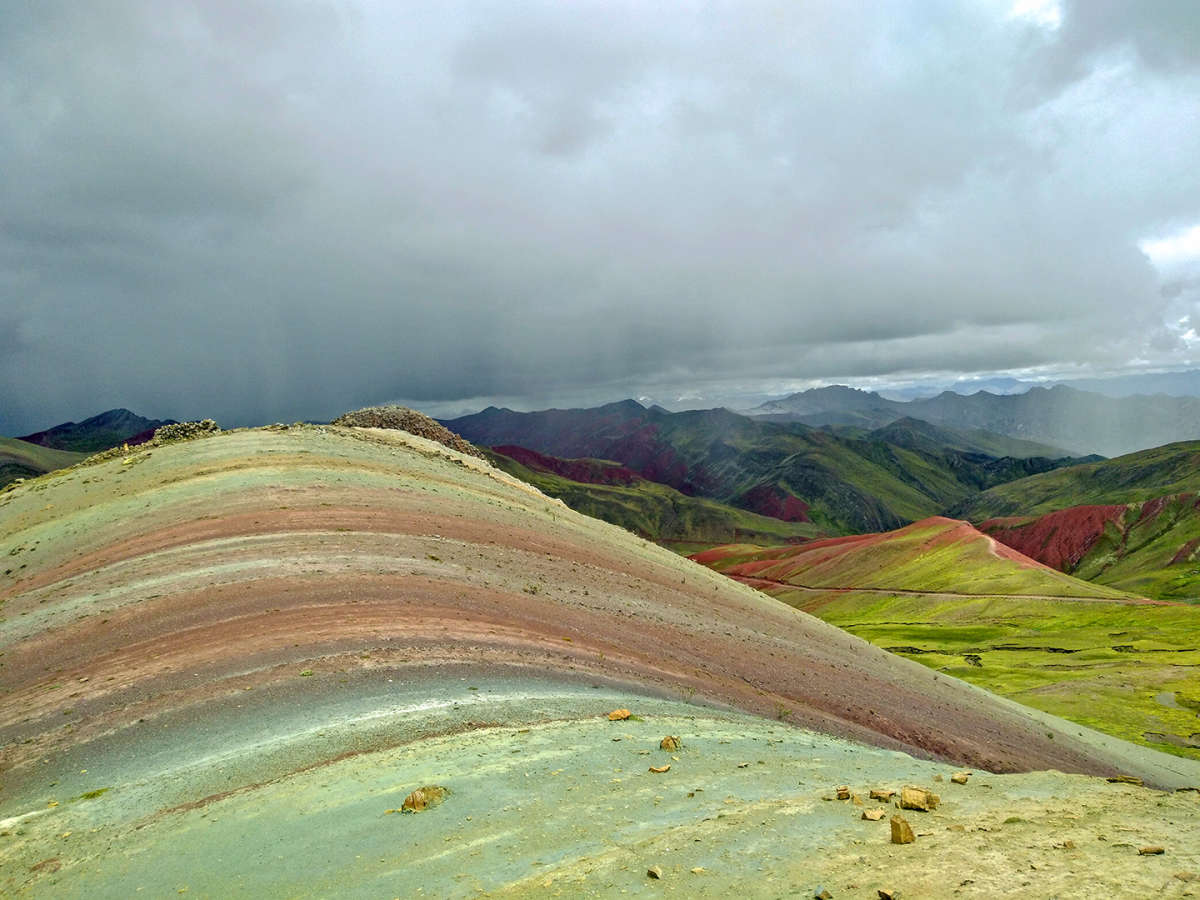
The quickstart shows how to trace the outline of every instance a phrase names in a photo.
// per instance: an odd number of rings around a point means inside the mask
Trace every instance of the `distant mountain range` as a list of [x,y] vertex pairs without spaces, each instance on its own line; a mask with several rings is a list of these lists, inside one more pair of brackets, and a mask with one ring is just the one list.
[[983,391],[967,396],[948,391],[931,398],[902,401],[888,399],[877,393],[836,386],[803,391],[756,407],[748,414],[774,421],[798,422],[809,425],[877,429],[906,417],[960,430],[981,429],[1014,438],[1059,446],[1074,454],[1096,453],[1111,457],[1172,442],[1200,438],[1200,397],[1174,397],[1163,394],[1112,397],[1064,386],[1049,388],[1034,387],[1024,394],[994,394]]
[[144,418],[122,407],[104,412],[78,423],[68,422],[19,438],[26,442],[53,449],[90,453],[94,453],[125,443],[138,444],[150,439],[157,428],[169,424],[174,424],[174,420],[155,420]]
[[[686,496],[705,498],[787,522],[812,523],[826,534],[884,530],[933,515],[996,484],[1081,461],[1077,459],[1030,456],[1039,447],[993,434],[953,430],[910,419],[895,421],[876,431],[848,430],[844,434],[795,422],[760,421],[722,409],[673,413],[629,400],[594,408],[523,413],[494,408],[443,423],[477,445],[503,448],[505,453],[519,462],[520,448],[571,462],[572,471],[605,471],[582,460],[609,460],[647,481],[665,485]],[[540,464],[543,470],[564,478],[566,463]]]

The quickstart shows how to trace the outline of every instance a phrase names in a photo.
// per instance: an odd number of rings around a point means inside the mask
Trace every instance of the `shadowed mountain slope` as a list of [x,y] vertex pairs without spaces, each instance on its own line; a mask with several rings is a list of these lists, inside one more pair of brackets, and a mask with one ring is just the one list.
[[157,428],[167,424],[173,424],[174,420],[154,420],[145,418],[122,408],[104,412],[78,423],[68,422],[19,438],[24,441],[48,448],[87,453],[93,453],[126,443],[137,444],[149,439]]

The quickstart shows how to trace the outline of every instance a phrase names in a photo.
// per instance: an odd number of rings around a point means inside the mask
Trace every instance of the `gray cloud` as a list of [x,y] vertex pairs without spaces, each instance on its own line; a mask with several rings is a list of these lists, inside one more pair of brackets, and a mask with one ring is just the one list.
[[1060,368],[1077,372],[1147,361],[1187,364],[1195,350],[1177,323],[1189,316],[1137,243],[1200,221],[1200,78],[1194,20],[1177,3],[1065,3],[1057,32],[1009,16],[1006,4],[909,3],[407,3],[29,2],[6,11],[0,46],[0,433],[15,433],[122,404],[156,416],[214,415],[228,423],[331,416],[347,407],[391,399],[446,406],[488,396],[538,402],[723,386],[727,392],[791,381]]

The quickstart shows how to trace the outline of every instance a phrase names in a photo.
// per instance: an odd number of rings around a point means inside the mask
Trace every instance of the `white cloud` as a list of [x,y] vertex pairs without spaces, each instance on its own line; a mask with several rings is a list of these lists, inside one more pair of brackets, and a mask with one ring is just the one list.
[[1059,0],[1015,0],[1009,11],[1010,17],[1029,21],[1042,27],[1053,30],[1059,28],[1062,23],[1063,14]]
[[1138,245],[1156,266],[1168,268],[1190,263],[1200,263],[1200,225],[1194,225],[1164,237],[1153,239],[1143,239]]

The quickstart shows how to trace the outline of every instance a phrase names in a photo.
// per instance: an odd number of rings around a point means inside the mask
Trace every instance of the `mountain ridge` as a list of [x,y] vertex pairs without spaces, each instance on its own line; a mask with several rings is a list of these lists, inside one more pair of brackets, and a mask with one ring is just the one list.
[[878,429],[906,416],[959,429],[982,429],[1007,436],[1064,447],[1075,455],[1097,454],[1113,456],[1183,440],[1200,439],[1200,397],[1159,394],[1111,397],[1059,384],[1049,388],[1036,386],[1021,394],[995,394],[982,390],[967,396],[947,390],[933,397],[904,401],[887,399],[877,393],[840,386],[812,389],[764,404],[746,412],[756,417],[770,417],[776,421],[795,421],[812,426],[847,425]]
[[879,440],[869,433],[846,435],[800,423],[762,421],[722,408],[673,413],[650,409],[630,400],[589,409],[547,410],[525,413],[493,408],[442,423],[479,446],[517,445],[554,457],[613,460],[648,480],[664,484],[686,495],[704,497],[754,512],[792,520],[809,519],[829,534],[885,530],[932,515],[997,483],[1072,463],[1076,459],[1006,458],[946,447],[921,429],[909,427],[898,444]]
[[174,420],[158,420],[145,418],[125,408],[113,408],[79,422],[69,421],[17,438],[22,441],[52,449],[91,453],[102,451],[126,443],[137,445],[150,439],[157,428],[170,424],[176,424]]

